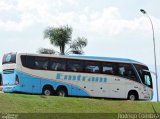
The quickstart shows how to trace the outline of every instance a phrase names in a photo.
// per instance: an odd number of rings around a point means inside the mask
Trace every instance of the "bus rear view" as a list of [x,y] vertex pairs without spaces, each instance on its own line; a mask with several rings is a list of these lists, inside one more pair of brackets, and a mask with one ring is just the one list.
[[3,91],[6,92],[15,92],[17,87],[16,87],[19,82],[18,78],[16,74],[16,69],[15,71],[16,67],[16,53],[9,53],[7,54],[6,54],[3,56],[2,67],[3,85]]

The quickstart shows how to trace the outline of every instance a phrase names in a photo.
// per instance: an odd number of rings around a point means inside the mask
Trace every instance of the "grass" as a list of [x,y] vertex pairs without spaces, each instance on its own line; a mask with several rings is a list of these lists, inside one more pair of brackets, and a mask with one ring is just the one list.
[[98,113],[96,114],[103,113],[150,113],[154,113],[152,106],[153,105],[157,113],[160,113],[160,103],[155,102],[143,101],[135,101],[119,100],[99,99],[87,98],[67,97],[48,96],[36,95],[16,94],[7,94],[1,93],[0,96],[0,112],[3,113],[59,113],[63,114],[70,113],[87,113]]

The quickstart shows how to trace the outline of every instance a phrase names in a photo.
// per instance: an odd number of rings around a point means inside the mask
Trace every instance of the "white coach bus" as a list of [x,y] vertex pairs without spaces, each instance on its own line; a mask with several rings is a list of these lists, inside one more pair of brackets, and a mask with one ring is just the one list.
[[17,92],[28,93],[49,95],[70,96],[99,97],[110,98],[114,98],[134,100],[139,100],[137,99],[146,100],[151,100],[153,97],[153,91],[151,74],[147,71],[149,70],[147,66],[139,62],[133,60],[120,58],[99,57],[87,56],[67,56],[45,55],[34,54],[20,53],[9,53],[4,55],[2,64],[3,86],[3,92]]

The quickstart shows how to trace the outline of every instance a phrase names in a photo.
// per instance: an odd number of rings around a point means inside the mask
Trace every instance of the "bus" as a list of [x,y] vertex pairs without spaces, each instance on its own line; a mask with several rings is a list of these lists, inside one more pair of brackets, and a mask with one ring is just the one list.
[[2,66],[3,84],[3,93],[16,92],[36,94],[43,94],[49,96],[49,95],[66,96],[73,96],[92,97],[113,98],[135,100],[151,100],[153,97],[153,86],[151,75],[147,66],[144,64],[134,60],[122,58],[103,57],[89,56],[79,56],[51,55],[23,53],[8,53],[3,56]]
[[1,88],[2,84],[2,75],[0,71],[0,91],[2,91],[2,86]]

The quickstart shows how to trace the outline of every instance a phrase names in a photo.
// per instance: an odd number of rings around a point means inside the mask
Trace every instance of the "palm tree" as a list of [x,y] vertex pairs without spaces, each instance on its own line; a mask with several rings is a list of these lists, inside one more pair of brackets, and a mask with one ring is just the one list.
[[82,49],[87,46],[87,39],[83,37],[79,37],[73,41],[71,41],[70,46],[66,51],[65,53],[68,54],[72,53],[75,54],[83,54],[83,50]]
[[[66,26],[58,27],[51,27],[47,28],[44,32],[44,36],[45,40],[47,38],[49,39],[51,44],[55,46],[59,47],[60,53],[61,55],[73,53],[74,54],[82,54],[83,52],[82,48],[84,48],[87,44],[87,39],[83,37],[79,37],[73,41],[71,40],[72,38],[72,28],[67,25]],[[66,47],[68,47],[68,48],[65,52]],[[37,51],[40,53],[42,52]],[[46,53],[48,54],[47,51]]]

